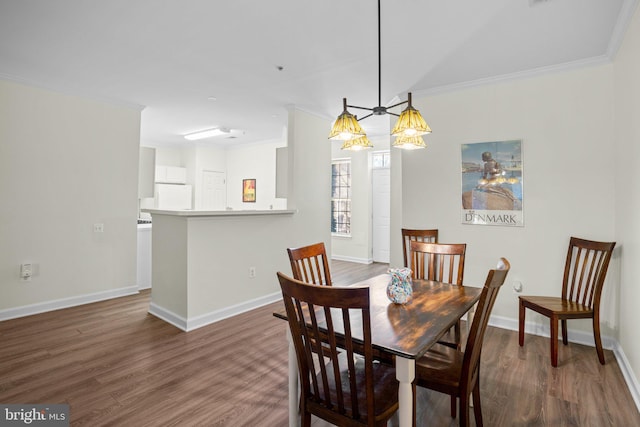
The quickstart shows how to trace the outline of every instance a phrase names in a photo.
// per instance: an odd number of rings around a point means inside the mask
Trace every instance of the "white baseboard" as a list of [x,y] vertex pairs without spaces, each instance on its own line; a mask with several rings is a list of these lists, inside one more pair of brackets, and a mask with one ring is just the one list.
[[[629,363],[623,350],[618,341],[612,337],[602,336],[602,343],[604,348],[613,351],[626,383],[638,410],[640,411],[640,383]],[[592,333],[568,329],[569,342],[595,347],[595,342]],[[503,329],[512,330],[517,332],[519,328],[518,320],[499,316],[490,316],[489,325]],[[550,330],[549,325],[545,325],[529,322],[525,322],[525,333],[550,338]]]
[[331,258],[340,261],[344,261],[363,264],[371,264],[374,262],[373,259],[369,258],[365,259],[366,258],[359,258],[346,256],[336,255],[332,255]]
[[613,350],[621,370],[626,383],[637,407],[640,411],[640,384],[637,377],[631,368],[627,358],[618,342]]
[[151,301],[148,312],[166,322],[171,324],[184,331],[187,331],[187,319],[172,312],[152,302]]
[[[595,347],[595,342],[593,337],[593,333],[589,332],[568,329],[569,342]],[[498,328],[516,331],[519,329],[518,320],[499,316],[491,316],[490,319],[489,324]],[[525,322],[525,333],[550,338],[550,330],[549,325],[545,325],[531,322]],[[606,336],[601,336],[604,349],[614,350],[617,345],[617,341],[614,338]]]
[[4,310],[0,310],[0,321],[33,315],[47,312],[96,302],[139,293],[137,286],[126,287],[77,296],[48,301]]
[[225,307],[206,314],[186,319],[152,302],[148,312],[153,315],[173,325],[186,332],[188,332],[219,321],[260,307],[278,301],[282,300],[282,294],[279,292],[261,297],[228,307]]

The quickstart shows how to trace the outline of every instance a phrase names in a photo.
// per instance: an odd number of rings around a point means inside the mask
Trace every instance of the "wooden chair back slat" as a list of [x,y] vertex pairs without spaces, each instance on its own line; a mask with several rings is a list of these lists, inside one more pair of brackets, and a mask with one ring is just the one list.
[[412,241],[410,244],[410,252],[412,276],[416,279],[424,279],[459,285],[463,285],[465,256],[466,250],[466,244],[443,244]]
[[571,237],[565,265],[563,284],[562,298],[566,300],[580,303],[593,309],[595,305],[599,302],[608,267],[615,243],[607,242],[597,242]]
[[401,231],[402,234],[403,250],[404,267],[410,267],[410,242],[415,241],[433,243],[438,243],[438,229],[409,229],[403,228]]
[[324,243],[321,242],[306,246],[297,248],[288,248],[287,250],[294,278],[307,283],[331,286],[332,284],[328,258],[325,249]]

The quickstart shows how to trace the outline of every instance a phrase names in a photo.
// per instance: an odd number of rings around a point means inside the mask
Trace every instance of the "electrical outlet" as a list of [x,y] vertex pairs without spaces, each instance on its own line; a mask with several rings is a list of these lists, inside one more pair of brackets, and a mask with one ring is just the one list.
[[32,264],[30,263],[25,263],[20,265],[20,276],[23,281],[30,281],[33,274]]
[[102,223],[94,223],[93,226],[93,231],[96,233],[103,233],[104,231],[104,224]]
[[256,268],[254,267],[249,267],[249,278],[255,278],[256,276]]
[[522,292],[523,288],[523,286],[522,282],[518,281],[514,281],[512,287],[513,285],[513,290],[515,293],[519,293]]

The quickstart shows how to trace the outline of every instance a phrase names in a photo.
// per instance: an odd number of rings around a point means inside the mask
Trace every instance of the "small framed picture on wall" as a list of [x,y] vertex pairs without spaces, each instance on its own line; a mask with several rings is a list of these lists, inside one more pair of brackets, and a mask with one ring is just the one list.
[[256,179],[243,179],[242,198],[242,202],[256,203]]

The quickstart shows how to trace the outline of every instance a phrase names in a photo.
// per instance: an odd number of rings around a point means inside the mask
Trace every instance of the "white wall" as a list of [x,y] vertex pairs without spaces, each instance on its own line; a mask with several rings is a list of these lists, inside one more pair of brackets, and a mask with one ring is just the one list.
[[[384,137],[371,138],[373,148],[363,151],[341,150],[342,141],[330,141],[332,153],[332,160],[345,159],[351,159],[352,198],[351,203],[352,207],[351,218],[351,236],[332,235],[332,249],[331,256],[336,259],[362,263],[373,263],[372,250],[372,189],[371,154],[376,151],[389,150],[389,137]],[[330,206],[330,199],[326,202]]]
[[[188,218],[164,215],[153,215],[153,269],[152,304],[168,318],[179,319],[188,328],[202,326],[208,322],[260,304],[281,299],[281,294],[276,275],[277,270],[292,275],[286,249],[322,241],[330,247],[329,210],[328,206],[330,175],[330,145],[326,143],[326,132],[330,124],[327,120],[292,109],[289,113],[288,149],[290,166],[288,180],[289,208],[296,211],[292,214]],[[256,278],[249,278],[248,267],[256,267]]]
[[[613,65],[595,67],[513,82],[492,85],[420,99],[413,103],[423,114],[433,130],[426,138],[428,149],[402,153],[403,226],[440,229],[440,242],[467,242],[465,284],[483,285],[488,270],[503,256],[510,260],[512,268],[504,288],[499,295],[493,314],[511,320],[511,326],[517,327],[518,309],[517,295],[512,290],[512,282],[519,279],[524,285],[523,294],[559,295],[566,252],[570,235],[605,241],[615,240],[614,183],[615,175],[613,101]],[[525,227],[462,225],[460,220],[461,200],[460,144],[467,143],[506,140],[522,138],[524,169],[523,186]],[[614,337],[619,326],[618,316],[619,294],[618,274],[619,254],[619,250],[614,255],[603,295],[602,314],[603,334]],[[591,331],[590,320],[571,321],[569,328]],[[549,320],[527,310],[527,320],[546,326]]]
[[[157,149],[157,165],[179,166],[187,168],[187,183],[193,185],[193,205],[196,210],[202,209],[202,173],[206,170],[226,173],[227,187],[227,206],[235,210],[255,210],[286,209],[286,199],[275,198],[276,148],[286,146],[286,141],[274,141],[227,148],[214,146],[210,147],[199,145],[181,149],[161,147]],[[256,178],[257,186],[257,195],[255,203],[242,203],[242,179]],[[143,208],[153,208],[153,201],[144,200]]]
[[202,209],[203,203],[202,199],[203,181],[203,171],[227,172],[227,167],[226,152],[223,148],[211,147],[203,147],[199,146],[192,150],[192,161],[184,165],[188,170],[188,175],[193,178],[190,182],[193,186],[194,190],[193,195],[194,197],[193,204],[195,210]]
[[[333,258],[355,262],[366,263],[372,263],[371,232],[371,183],[370,150],[364,151],[357,151],[341,150],[342,141],[326,141],[332,148],[332,160],[351,159],[351,236],[332,235],[332,249],[331,254]],[[330,194],[326,202],[330,209]],[[331,171],[331,164],[326,166]],[[330,222],[326,225],[330,229]]]
[[[275,198],[276,176],[276,149],[287,145],[284,140],[241,146],[226,149],[227,169],[227,205],[235,210],[242,210],[253,209],[257,210],[284,209],[286,205],[286,199]],[[247,203],[242,201],[242,179],[256,179],[256,202]]]
[[288,115],[287,143],[288,149],[288,190],[287,209],[298,209],[298,214],[293,217],[295,227],[288,231],[286,247],[295,247],[307,245],[318,242],[324,242],[327,253],[331,253],[330,228],[330,203],[329,205],[331,182],[331,146],[327,142],[327,132],[331,124],[328,120],[294,109],[290,107]]
[[[0,81],[0,235],[0,311],[0,318],[36,311],[57,305],[78,303],[80,299],[98,299],[120,293],[136,291],[136,230],[140,111],[49,91],[5,81]],[[29,283],[19,280],[19,265],[24,262],[34,263],[36,273]],[[104,233],[93,233],[93,223],[104,223]],[[20,313],[11,310],[25,306],[31,306]]]
[[640,155],[640,84],[638,77],[640,73],[640,11],[636,10],[634,17],[614,63],[615,93],[615,126],[613,135],[616,142],[615,160],[616,164],[615,187],[616,201],[615,205],[616,239],[621,248],[621,273],[619,341],[636,380],[640,372],[640,342],[637,330],[638,318],[637,314],[640,297],[640,262],[640,229],[637,212],[640,211],[640,177],[637,172]]

